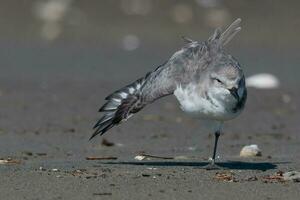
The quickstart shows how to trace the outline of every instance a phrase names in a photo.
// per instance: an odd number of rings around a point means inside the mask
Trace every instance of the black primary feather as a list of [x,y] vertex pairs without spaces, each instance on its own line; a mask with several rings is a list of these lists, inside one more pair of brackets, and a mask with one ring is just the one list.
[[99,134],[102,135],[114,126],[119,124],[123,121],[127,120],[131,115],[137,112],[145,106],[140,102],[141,97],[140,92],[143,85],[145,81],[149,74],[148,74],[143,78],[139,79],[133,83],[126,86],[121,89],[116,91],[104,99],[108,101],[99,109],[99,112],[103,112],[104,114],[100,120],[96,123],[94,127],[95,131],[90,138],[90,140]]

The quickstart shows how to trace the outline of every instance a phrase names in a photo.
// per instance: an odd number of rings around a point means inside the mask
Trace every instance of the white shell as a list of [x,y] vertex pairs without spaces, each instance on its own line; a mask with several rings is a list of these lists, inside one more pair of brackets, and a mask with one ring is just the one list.
[[283,179],[287,181],[291,181],[300,182],[300,172],[296,171],[291,171],[283,173]]
[[134,159],[137,160],[142,161],[140,160],[145,160],[146,158],[146,156],[141,155],[137,155],[137,157],[136,155]]
[[240,154],[241,157],[251,157],[260,156],[262,155],[261,151],[256,144],[251,144],[253,145],[244,146],[241,151]]

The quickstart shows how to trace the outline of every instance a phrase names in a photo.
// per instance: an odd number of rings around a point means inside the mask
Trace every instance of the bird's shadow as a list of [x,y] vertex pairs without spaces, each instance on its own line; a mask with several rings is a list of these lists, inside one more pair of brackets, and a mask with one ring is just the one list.
[[[125,165],[145,166],[160,167],[175,167],[179,166],[184,167],[197,167],[205,169],[208,166],[209,162],[193,162],[171,161],[132,161],[124,162],[120,161],[122,162],[101,162],[101,164]],[[217,165],[220,169],[244,170],[257,170],[264,171],[274,169],[276,169],[278,164],[286,164],[289,162],[272,162],[274,163],[268,162],[252,162],[232,161],[228,161],[226,162],[218,162]]]

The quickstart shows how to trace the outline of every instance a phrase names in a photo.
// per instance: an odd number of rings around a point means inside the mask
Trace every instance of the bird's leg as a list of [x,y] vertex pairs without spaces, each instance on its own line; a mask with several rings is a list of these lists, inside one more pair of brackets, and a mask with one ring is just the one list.
[[215,161],[217,149],[218,142],[220,134],[220,130],[217,130],[215,133],[215,139],[214,146],[213,155],[211,159],[210,157],[210,162],[208,166],[205,168],[208,170],[215,169],[219,169],[219,167],[215,165]]
[[211,161],[211,165],[214,165],[215,164],[215,160],[217,148],[217,146],[220,134],[220,131],[219,130],[215,132],[215,141],[214,145],[213,156]]

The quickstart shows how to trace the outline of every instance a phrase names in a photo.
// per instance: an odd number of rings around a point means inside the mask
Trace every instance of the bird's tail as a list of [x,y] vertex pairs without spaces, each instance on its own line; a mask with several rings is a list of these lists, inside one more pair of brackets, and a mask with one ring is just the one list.
[[145,106],[141,102],[141,89],[145,82],[147,75],[143,78],[139,79],[132,83],[116,91],[104,99],[108,101],[99,109],[99,112],[103,112],[104,114],[100,120],[96,123],[94,127],[95,131],[91,137],[90,140],[99,134],[102,135],[114,126],[117,125],[123,121],[127,120],[131,115],[141,110]]

